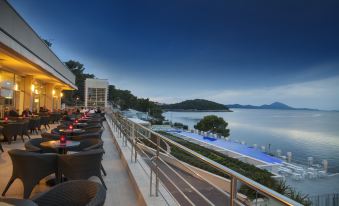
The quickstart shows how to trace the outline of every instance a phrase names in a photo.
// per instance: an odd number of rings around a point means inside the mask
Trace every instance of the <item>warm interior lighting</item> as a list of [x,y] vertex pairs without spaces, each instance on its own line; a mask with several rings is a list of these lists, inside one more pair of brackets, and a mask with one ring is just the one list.
[[56,93],[54,89],[52,91],[52,95],[56,95],[54,94]]
[[60,97],[63,97],[63,93],[60,93]]
[[14,86],[14,90],[17,91],[18,91],[18,86],[17,82]]
[[36,88],[35,90],[35,94],[39,94],[39,92]]
[[33,83],[31,86],[31,91],[34,92],[35,90],[35,85]]

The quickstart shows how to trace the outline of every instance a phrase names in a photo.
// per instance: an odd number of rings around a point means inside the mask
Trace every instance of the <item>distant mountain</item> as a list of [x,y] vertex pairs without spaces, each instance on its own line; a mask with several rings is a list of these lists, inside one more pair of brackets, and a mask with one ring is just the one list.
[[236,108],[253,109],[273,109],[290,110],[316,110],[318,109],[301,108],[295,108],[280,102],[275,102],[273,103],[268,105],[266,104],[260,106],[248,105],[233,104],[225,105],[229,108]]
[[165,110],[172,110],[179,111],[177,110],[190,111],[229,111],[228,107],[222,104],[202,99],[196,99],[192,100],[187,100],[179,103],[171,104],[165,104],[161,105],[161,108]]

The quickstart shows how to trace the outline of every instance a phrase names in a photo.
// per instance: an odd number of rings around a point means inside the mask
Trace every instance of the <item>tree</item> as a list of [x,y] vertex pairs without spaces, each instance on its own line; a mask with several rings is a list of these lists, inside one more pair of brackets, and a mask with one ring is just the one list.
[[95,75],[86,73],[84,73],[85,67],[84,69],[84,65],[77,61],[71,60],[65,62],[65,64],[72,72],[75,76],[75,83],[78,88],[78,90],[65,91],[64,94],[63,102],[67,104],[68,105],[74,105],[75,103],[74,99],[80,99],[77,101],[78,105],[84,105],[84,90],[85,82],[86,78],[95,78]]
[[52,46],[52,42],[51,41],[46,39],[42,39],[45,43],[47,46],[51,48]]
[[229,129],[227,129],[228,123],[224,121],[224,119],[215,115],[210,115],[206,116],[195,125],[194,128],[205,132],[209,131],[226,137],[229,136]]
[[138,98],[132,94],[129,90],[122,90],[118,89],[113,85],[109,85],[109,89],[108,100],[111,102],[115,105],[119,105],[121,110],[125,110],[130,108],[133,109],[143,112],[147,112],[153,117],[161,121],[165,118],[162,115],[162,109],[156,103],[151,101],[147,98]]

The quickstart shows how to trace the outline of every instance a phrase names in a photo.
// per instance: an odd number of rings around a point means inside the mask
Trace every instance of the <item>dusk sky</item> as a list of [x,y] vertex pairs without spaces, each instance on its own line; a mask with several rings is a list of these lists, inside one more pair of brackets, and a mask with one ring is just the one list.
[[40,36],[53,42],[52,50],[64,61],[72,59],[85,64],[86,72],[95,74],[99,78],[108,79],[110,83],[121,89],[127,89],[139,97],[148,97],[156,101],[170,103],[187,99],[202,98],[226,104],[236,103],[257,105],[280,101],[295,107],[304,107],[324,109],[339,109],[339,1],[285,0],[249,1],[193,0],[129,0],[93,1],[59,0],[55,1],[37,0],[8,0],[12,5]]

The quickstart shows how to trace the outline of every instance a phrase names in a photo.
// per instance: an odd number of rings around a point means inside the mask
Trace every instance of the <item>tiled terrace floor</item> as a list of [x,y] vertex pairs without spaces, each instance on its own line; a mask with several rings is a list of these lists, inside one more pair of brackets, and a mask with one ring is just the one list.
[[[105,131],[102,136],[104,143],[105,154],[104,155],[103,165],[108,175],[103,177],[106,184],[108,188],[107,193],[105,205],[110,206],[114,205],[117,206],[121,205],[124,206],[131,206],[138,205],[137,198],[130,180],[126,170],[123,165],[116,150],[115,146],[113,142],[112,135],[108,127],[106,122],[104,122]],[[12,142],[11,146],[6,143],[1,143],[5,151],[4,153],[0,153],[0,194],[3,191],[12,173],[12,163],[7,151],[11,149],[24,149],[24,144],[19,137],[16,142]],[[6,197],[22,198],[23,194],[23,187],[21,182],[18,178],[12,185],[6,194]],[[45,191],[50,188],[45,184],[45,178],[34,189],[32,193],[31,197],[36,194]],[[36,138],[40,137],[40,135],[31,135],[32,138]],[[95,181],[100,182],[95,176],[91,180]],[[51,128],[55,127],[57,125],[51,125]],[[26,142],[28,137],[25,137]]]

